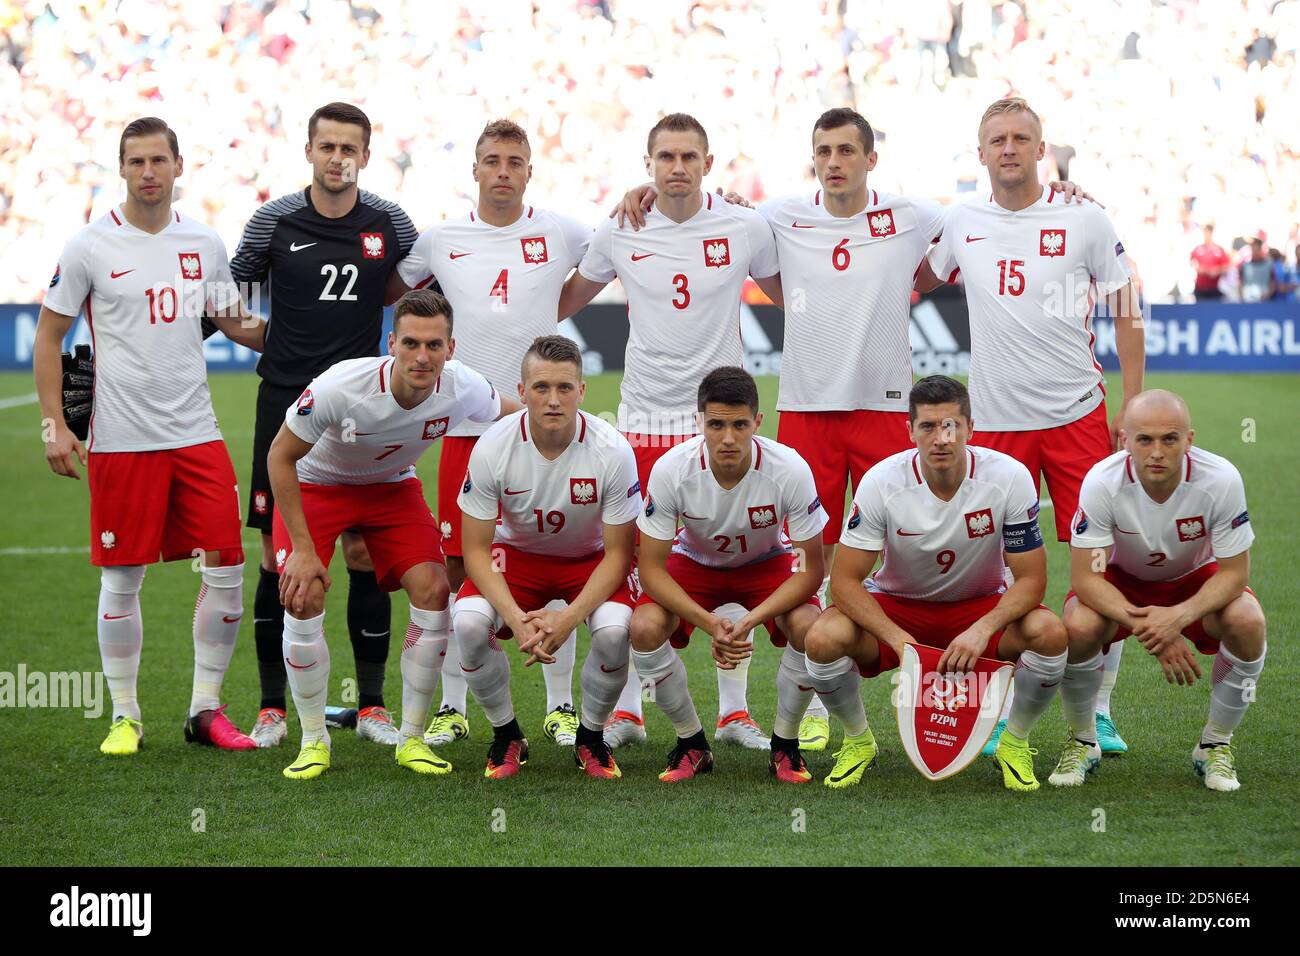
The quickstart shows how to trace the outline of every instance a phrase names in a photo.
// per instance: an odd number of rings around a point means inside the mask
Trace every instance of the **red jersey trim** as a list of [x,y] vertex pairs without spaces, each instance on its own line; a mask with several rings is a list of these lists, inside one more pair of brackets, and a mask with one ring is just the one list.
[[580,443],[584,442],[587,428],[587,422],[585,416],[579,413],[579,417],[581,425],[578,437],[578,442]]
[[705,452],[705,445],[706,444],[702,443],[700,451],[700,466],[701,470],[705,470],[707,466],[706,467]]
[[527,218],[533,218],[534,212],[534,208],[530,206],[528,207]]
[[471,222],[476,221],[475,214],[471,209],[469,216],[470,216],[470,220]]
[[115,210],[110,210],[110,215],[116,224],[120,227],[122,224],[122,220],[118,218],[117,214]]
[[1047,204],[1051,204],[1054,199],[1055,191],[1047,188],[1048,197],[1047,198]]
[[441,375],[439,375],[435,382],[435,393],[440,393],[440,389]]
[[753,469],[756,471],[760,470],[761,462],[761,444],[756,441],[758,440],[753,440],[755,449],[755,455]]
[[1131,455],[1126,458],[1125,469],[1127,478],[1130,483],[1134,483],[1135,481],[1132,466]]
[[711,193],[706,192],[705,194],[707,206],[708,209],[712,210],[712,204]]
[[1185,474],[1185,481],[1190,481],[1191,473],[1191,465],[1192,465],[1190,453],[1185,456],[1186,463]]
[[180,221],[179,214],[175,212],[174,211],[175,220],[178,224]]
[[878,195],[874,189],[872,191],[872,206],[878,205]]
[[521,437],[522,442],[527,443],[528,441],[528,435],[526,425],[527,413],[523,414],[520,419]]
[[922,476],[917,465],[917,461],[919,453],[914,453],[911,464],[912,464],[912,468],[918,484],[922,484],[923,480]]
[[417,289],[422,289],[429,285],[433,281],[435,277],[433,275],[429,275],[429,276],[419,282],[415,287]]
[[[95,433],[93,428],[95,413],[98,407],[97,394],[97,385],[100,377],[95,375],[92,379],[92,408],[90,420],[88,424],[88,435],[87,452],[92,451],[95,438]],[[84,303],[84,308],[92,339],[92,352],[98,355],[98,350],[96,345],[91,302],[91,297],[88,293]]]
[[379,368],[379,388],[381,393],[386,392],[385,379],[384,372],[385,368],[388,364],[388,362],[383,362]]
[[814,200],[814,206],[818,206],[821,205],[820,201],[821,197],[821,190],[819,190],[815,193]]
[[969,463],[969,477],[974,479],[976,468],[976,459],[972,451],[968,447]]

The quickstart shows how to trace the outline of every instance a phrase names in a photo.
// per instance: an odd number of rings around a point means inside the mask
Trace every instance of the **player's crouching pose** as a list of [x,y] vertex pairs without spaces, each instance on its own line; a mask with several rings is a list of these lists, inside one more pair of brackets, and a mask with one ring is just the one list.
[[[221,686],[234,650],[242,614],[243,563],[235,473],[213,413],[202,349],[201,320],[206,311],[231,340],[261,351],[266,324],[246,315],[229,271],[224,245],[212,229],[172,209],[173,184],[184,168],[176,136],[163,120],[146,116],[127,125],[121,135],[118,160],[129,198],[77,233],[64,249],[40,314],[33,356],[41,413],[52,430],[46,439],[46,460],[57,474],[79,479],[77,461],[88,467],[92,563],[102,569],[97,628],[102,661],[113,704],[113,722],[100,751],[111,756],[136,754],[144,736],[136,690],[143,634],[139,596],[148,563],[202,557],[202,582],[193,615],[194,675],[185,739],[230,750],[255,749],[255,743],[228,720],[220,703]],[[87,453],[67,426],[60,399],[60,342],[83,309],[95,343],[94,398]]]
[[[456,602],[455,629],[460,646],[460,666],[474,696],[495,729],[484,776],[493,779],[515,776],[528,758],[528,743],[515,717],[509,686],[510,665],[497,640],[514,635],[531,662],[549,663],[580,621],[585,619],[593,642],[581,675],[581,715],[574,752],[577,765],[593,779],[622,776],[602,735],[627,677],[629,622],[633,600],[627,581],[634,550],[634,524],[641,502],[633,449],[612,426],[579,410],[584,393],[581,352],[571,340],[555,334],[536,338],[522,359],[520,394],[526,408],[491,427],[475,444],[458,502],[462,515],[461,534],[467,577]],[[568,602],[564,611],[544,610],[557,598]]]
[[1230,741],[1253,696],[1266,654],[1266,623],[1260,604],[1247,584],[1253,535],[1240,473],[1228,460],[1192,446],[1193,432],[1186,403],[1172,392],[1151,389],[1129,400],[1121,434],[1125,449],[1095,464],[1083,481],[1071,539],[1071,592],[1064,605],[1070,658],[1062,685],[1062,708],[1072,736],[1049,782],[1059,786],[1079,786],[1100,761],[1094,716],[1103,648],[1132,634],[1159,661],[1169,683],[1190,684],[1202,674],[1183,636],[1203,654],[1215,655],[1208,721],[1192,754],[1193,767],[1210,790],[1233,791],[1239,788]]
[[483,376],[452,359],[452,308],[442,296],[428,289],[406,293],[397,303],[387,356],[342,361],[315,379],[286,413],[286,421],[268,453],[268,469],[276,503],[272,531],[285,614],[283,648],[290,684],[303,729],[302,751],[283,774],[292,779],[314,779],[330,767],[330,743],[324,720],[330,658],[324,635],[324,596],[330,585],[327,567],[341,532],[355,528],[364,540],[381,586],[388,592],[403,587],[410,599],[410,621],[401,660],[403,698],[397,764],[419,773],[446,774],[453,768],[427,748],[421,735],[447,642],[449,593],[436,521],[429,510],[413,465],[423,452],[460,420],[491,421],[519,406],[501,397]]
[[[838,788],[858,783],[878,754],[859,692],[859,676],[872,677],[898,666],[905,643],[913,642],[946,649],[938,664],[938,673],[968,672],[979,657],[1017,661],[1014,703],[995,755],[1007,789],[1031,792],[1039,787],[1028,742],[1029,731],[1050,704],[1066,667],[1066,630],[1059,619],[1040,604],[1046,588],[1046,559],[1038,523],[1038,495],[1026,468],[1007,454],[966,444],[974,427],[966,387],[944,376],[932,376],[916,382],[909,395],[909,430],[917,449],[893,455],[871,468],[860,482],[831,573],[833,606],[819,618],[807,635],[807,670],[820,697],[845,726],[846,737],[825,785]],[[1004,569],[1014,574],[1014,584],[1004,587]],[[871,573],[882,551],[881,570]]]
[[[815,595],[823,577],[822,530],[828,519],[819,501],[810,467],[793,449],[754,434],[761,422],[755,380],[740,367],[720,367],[707,374],[698,388],[697,423],[702,434],[672,448],[652,466],[640,527],[639,580],[645,591],[632,617],[631,636],[637,673],[676,730],[678,740],[659,779],[668,782],[682,781],[712,770],[713,757],[689,692],[685,665],[675,648],[684,646],[696,626],[711,634],[714,658],[720,668],[730,668],[751,655],[751,629],[765,622],[774,643],[786,646],[778,672],[778,711],[771,742],[770,768],[779,781],[798,783],[812,779],[799,752],[798,726],[813,694],[804,665],[803,636],[820,611]],[[719,615],[715,609],[734,601],[751,610],[736,622]]]

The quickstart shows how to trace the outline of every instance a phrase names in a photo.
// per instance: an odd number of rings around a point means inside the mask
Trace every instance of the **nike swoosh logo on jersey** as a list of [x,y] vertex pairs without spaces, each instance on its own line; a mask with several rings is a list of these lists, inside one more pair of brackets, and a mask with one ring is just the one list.
[[242,615],[234,616],[233,617],[224,615],[222,617],[222,622],[228,624],[237,622],[241,620]]
[[637,262],[655,255],[655,253],[643,254],[631,253],[631,262]]
[[110,278],[115,279],[126,275],[137,270],[133,269],[129,269],[121,272],[110,272]]
[[512,495],[516,495],[526,493],[532,489],[516,490],[512,490],[507,488],[504,490],[504,494],[514,496]]
[[132,616],[131,614],[114,615],[110,615],[106,613],[103,617],[104,620],[109,621],[123,619]]
[[925,533],[921,532],[908,532],[904,531],[900,528],[901,529],[896,529],[896,535],[901,536],[921,536]]
[[983,240],[988,237],[971,237],[968,233],[965,239],[966,243],[970,243]]
[[456,253],[452,252],[454,253],[449,253],[449,258],[454,261],[459,258],[471,255],[474,253]]
[[295,252],[312,247],[318,244],[317,242],[313,242],[300,245],[292,242],[289,248],[291,252]]
[[792,228],[800,228],[809,229],[816,227],[812,225],[799,224],[796,220],[792,224]]

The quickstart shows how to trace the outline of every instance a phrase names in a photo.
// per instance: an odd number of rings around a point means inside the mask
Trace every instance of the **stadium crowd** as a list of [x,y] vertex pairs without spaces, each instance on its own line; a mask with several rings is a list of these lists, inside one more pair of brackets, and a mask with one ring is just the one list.
[[0,280],[0,302],[37,301],[67,236],[123,196],[114,157],[121,126],[138,115],[160,114],[179,131],[187,169],[178,184],[179,208],[215,227],[231,249],[256,205],[308,181],[302,150],[307,116],[325,99],[357,102],[376,122],[366,189],[401,203],[421,227],[470,207],[472,146],[485,121],[499,115],[519,120],[533,138],[535,175],[529,198],[595,224],[627,187],[643,179],[644,132],[664,111],[689,110],[709,128],[716,166],[707,183],[755,198],[813,188],[806,129],[829,106],[853,105],[877,127],[880,161],[873,179],[883,187],[950,201],[981,188],[987,179],[976,156],[976,124],[984,105],[1014,89],[1042,115],[1049,147],[1041,178],[1070,177],[1107,205],[1150,301],[1191,301],[1196,272],[1187,255],[1212,221],[1222,242],[1241,246],[1262,233],[1290,270],[1300,234],[1300,0],[1222,2],[916,0],[902,7],[858,0],[793,4],[760,0],[504,0],[481,6],[384,0],[223,3],[218,0],[0,0],[0,252],[7,266]]

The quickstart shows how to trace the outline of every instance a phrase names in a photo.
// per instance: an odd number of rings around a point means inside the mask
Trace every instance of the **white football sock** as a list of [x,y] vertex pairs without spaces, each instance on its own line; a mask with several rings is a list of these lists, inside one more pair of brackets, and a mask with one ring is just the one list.
[[449,618],[448,610],[427,610],[410,606],[408,628],[400,660],[403,688],[400,735],[404,740],[409,737],[422,738],[432,699],[443,664],[447,641]]
[[1010,715],[1014,701],[1015,691],[1015,684],[1013,679],[1012,685],[1008,689],[1007,695],[1004,701],[1002,709],[999,716],[999,720],[1004,722],[1009,720]]
[[[577,629],[571,631],[566,641],[554,654],[555,662],[551,664],[543,664],[542,668],[547,696],[547,714],[563,705],[573,706],[572,685],[572,676],[575,668],[577,644]],[[548,605],[546,609],[563,610],[568,606],[565,601],[557,600]]]
[[660,648],[649,652],[632,651],[632,657],[636,664],[638,673],[649,691],[653,692],[655,702],[672,723],[679,738],[687,738],[703,730],[689,691],[686,666],[670,643],[666,641]]
[[203,567],[202,582],[196,603],[193,621],[193,636],[195,656],[190,715],[194,716],[205,710],[216,710],[220,705],[221,687],[236,645],[242,614],[242,577],[244,565],[241,561],[238,565],[218,567]]
[[1058,655],[1046,656],[1030,650],[1025,650],[1021,654],[1014,672],[1013,685],[1016,689],[1014,705],[1009,715],[1006,730],[1017,738],[1026,739],[1034,724],[1048,708],[1056,695],[1067,665],[1067,652],[1063,651]]
[[[747,682],[750,663],[753,655],[729,670],[716,668],[719,698],[718,714],[719,720],[738,712],[748,712],[747,697]],[[747,613],[747,609],[738,604],[728,604],[714,610],[718,615],[735,623]],[[752,631],[748,637],[752,641],[754,635]]]
[[323,632],[324,612],[313,618],[300,620],[285,612],[282,645],[288,680],[303,729],[302,745],[319,741],[329,745],[329,737],[325,724],[325,713],[330,665],[330,656]]
[[615,709],[635,715],[638,719],[643,719],[643,688],[642,681],[636,670],[634,659],[630,655],[627,680],[617,702]]
[[515,716],[510,690],[510,665],[495,636],[490,619],[480,611],[464,609],[463,604],[456,614],[457,639],[460,645],[460,667],[477,703],[484,711],[491,725],[495,728],[509,723]]
[[788,739],[797,739],[800,722],[808,708],[809,703],[815,695],[806,667],[805,655],[788,644],[784,649],[778,668],[776,681],[777,689],[777,704],[773,727],[773,734]]
[[139,721],[141,715],[137,698],[137,685],[142,643],[142,622],[139,600],[139,593],[145,574],[145,565],[105,567],[101,569],[101,586],[97,618],[97,631],[102,667],[113,704],[112,717],[114,721],[125,716]]
[[450,707],[463,715],[467,715],[467,705],[468,685],[461,670],[460,663],[459,646],[454,629],[455,609],[457,593],[452,593],[449,599],[448,612],[452,625],[448,633],[448,642],[441,676],[442,688],[441,708]]
[[1102,653],[1098,652],[1092,658],[1075,663],[1067,663],[1064,672],[1060,689],[1063,716],[1072,736],[1079,740],[1095,744],[1097,740],[1096,722],[1097,694],[1101,683],[1104,666]]
[[1211,678],[1212,686],[1208,721],[1201,735],[1201,742],[1208,744],[1228,744],[1255,695],[1257,682],[1263,668],[1267,645],[1257,660],[1247,662],[1235,657],[1221,644],[1214,660]]
[[1117,679],[1124,647],[1126,641],[1121,640],[1115,642],[1103,652],[1104,669],[1097,701],[1097,712],[1106,716],[1111,716],[1110,705],[1111,695]]
[[627,625],[612,625],[599,628],[591,633],[591,646],[582,671],[580,681],[582,692],[581,724],[591,730],[601,734],[605,722],[613,711],[626,682],[624,677],[630,657],[630,647]]
[[829,718],[829,712],[820,698],[814,693],[805,712],[805,716],[816,717]]
[[861,676],[855,663],[849,656],[827,664],[821,664],[805,657],[805,666],[814,687],[829,711],[843,723],[847,736],[859,736],[869,727],[860,693]]

